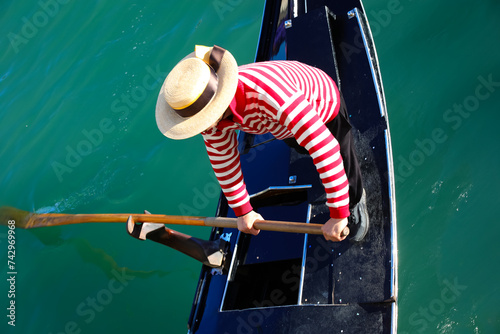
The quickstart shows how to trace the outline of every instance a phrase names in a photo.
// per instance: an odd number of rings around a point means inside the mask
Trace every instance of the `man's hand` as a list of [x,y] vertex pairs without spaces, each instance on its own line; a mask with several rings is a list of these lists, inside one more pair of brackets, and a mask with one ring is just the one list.
[[256,229],[253,226],[255,221],[258,220],[263,220],[262,216],[254,211],[253,210],[243,216],[241,216],[237,218],[237,223],[238,229],[242,232],[254,235],[256,235],[261,231]]
[[336,242],[344,240],[346,237],[346,235],[342,235],[342,232],[346,226],[347,226],[348,222],[347,218],[338,219],[332,218],[330,218],[322,227],[321,229],[326,240],[330,240]]

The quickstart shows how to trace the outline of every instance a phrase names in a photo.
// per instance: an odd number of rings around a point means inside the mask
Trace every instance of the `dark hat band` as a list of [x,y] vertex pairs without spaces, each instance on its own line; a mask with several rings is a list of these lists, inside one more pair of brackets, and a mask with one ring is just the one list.
[[217,72],[225,52],[225,49],[224,49],[215,45],[214,46],[210,54],[209,63],[208,65],[210,69],[210,77],[206,87],[202,93],[195,102],[188,106],[184,108],[180,109],[173,109],[182,117],[189,117],[193,116],[206,107],[216,93],[218,85],[218,79]]

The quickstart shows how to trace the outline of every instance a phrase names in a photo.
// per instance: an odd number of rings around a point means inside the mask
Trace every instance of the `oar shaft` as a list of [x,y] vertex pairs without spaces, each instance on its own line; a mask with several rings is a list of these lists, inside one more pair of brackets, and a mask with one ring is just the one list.
[[[257,220],[254,225],[255,228],[261,230],[284,232],[297,233],[322,234],[321,229],[322,224],[310,224],[291,222],[282,221],[262,220]],[[221,227],[232,228],[237,228],[237,218],[213,217],[206,217],[205,220],[205,226]]]
[[49,226],[55,226],[84,223],[96,223],[119,222],[127,222],[128,217],[132,216],[135,222],[148,222],[168,224],[182,225],[205,226],[203,217],[172,216],[164,215],[138,214],[33,214],[26,224],[25,228],[33,228]]
[[[26,224],[25,228],[32,228],[73,224],[99,222],[126,222],[129,216],[132,216],[135,222],[148,222],[175,225],[204,226],[227,228],[237,228],[237,218],[215,217],[202,217],[180,216],[149,214],[51,214],[33,214]],[[262,230],[297,233],[322,234],[320,224],[311,224],[264,220],[258,220],[255,224],[255,228]]]

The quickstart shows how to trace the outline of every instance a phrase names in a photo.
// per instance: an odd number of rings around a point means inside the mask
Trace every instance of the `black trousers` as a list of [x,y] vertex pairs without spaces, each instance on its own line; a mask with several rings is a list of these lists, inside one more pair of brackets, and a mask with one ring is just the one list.
[[[345,102],[341,93],[341,102],[339,112],[337,116],[333,120],[326,124],[327,127],[339,143],[341,156],[342,156],[345,172],[349,182],[349,190],[350,206],[351,208],[359,202],[361,198],[363,189],[362,176],[358,161],[357,160],[353,137],[351,131],[352,127],[349,121],[349,117],[347,113]],[[304,147],[300,146],[294,138],[288,138],[283,141],[293,149],[302,154],[308,154],[308,151]]]

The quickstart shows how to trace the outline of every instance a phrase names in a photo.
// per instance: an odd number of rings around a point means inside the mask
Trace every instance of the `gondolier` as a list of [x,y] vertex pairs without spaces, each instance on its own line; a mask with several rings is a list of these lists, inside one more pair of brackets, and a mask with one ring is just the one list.
[[327,240],[339,241],[345,238],[341,233],[347,224],[347,218],[352,212],[354,223],[365,231],[368,227],[368,218],[360,171],[356,158],[345,105],[334,81],[323,71],[295,61],[271,61],[238,66],[231,53],[217,46],[211,47],[196,46],[195,51],[179,62],[166,78],[158,97],[156,108],[156,121],[161,132],[168,138],[183,139],[202,133],[212,167],[230,206],[238,217],[238,227],[240,231],[256,235],[259,231],[252,227],[256,219],[263,219],[251,206],[240,165],[236,130],[255,134],[272,133],[275,138],[283,140],[294,149],[310,154],[317,169],[326,192],[327,202],[331,217],[323,227],[323,234]]

